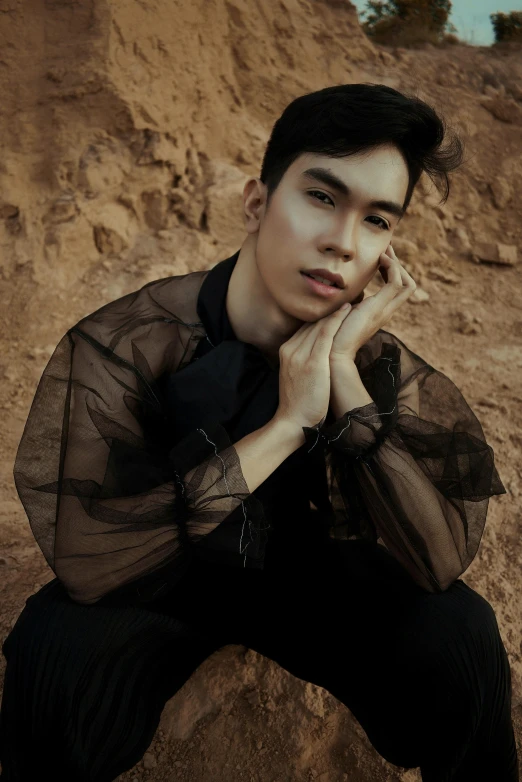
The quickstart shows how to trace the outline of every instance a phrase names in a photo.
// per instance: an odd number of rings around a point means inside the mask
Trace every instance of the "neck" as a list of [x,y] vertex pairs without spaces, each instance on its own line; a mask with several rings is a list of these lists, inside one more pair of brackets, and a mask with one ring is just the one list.
[[270,294],[258,270],[256,262],[254,237],[250,234],[243,244],[229,282],[226,303],[227,313],[236,337],[240,340],[258,347],[274,365],[279,365],[279,347],[300,327],[300,322],[282,311]]

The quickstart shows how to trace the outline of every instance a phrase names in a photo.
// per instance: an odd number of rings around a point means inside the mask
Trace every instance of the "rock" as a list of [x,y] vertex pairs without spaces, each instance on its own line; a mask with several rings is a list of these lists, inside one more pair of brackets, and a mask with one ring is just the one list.
[[500,243],[486,242],[477,242],[473,247],[472,251],[474,258],[481,262],[512,266],[517,263],[517,247],[514,245],[508,245]]
[[476,404],[479,405],[485,406],[491,408],[495,408],[499,407],[499,406],[498,402],[491,398],[486,396],[481,398],[476,401]]
[[460,277],[448,270],[445,270],[435,266],[436,267],[431,267],[427,270],[426,275],[429,279],[436,280],[440,281],[447,284],[458,284],[460,281]]
[[94,198],[110,189],[120,187],[122,183],[130,172],[131,168],[130,162],[124,150],[116,140],[108,139],[101,139],[95,144],[91,143],[82,151],[78,163],[77,185],[87,198]]
[[497,119],[504,122],[512,124],[522,124],[522,107],[513,99],[502,97],[485,97],[480,100],[481,105],[486,109]]
[[499,262],[500,263],[508,265],[514,265],[518,262],[517,251],[517,247],[514,245],[508,245],[501,243],[497,243],[497,247]]
[[437,216],[441,219],[445,230],[448,230],[454,228],[454,217],[446,205],[437,204],[433,208],[433,210]]
[[482,332],[482,322],[480,318],[466,311],[456,311],[454,315],[456,323],[456,329],[460,334],[469,335],[478,334]]
[[304,703],[311,713],[320,718],[324,718],[325,714],[325,709],[323,695],[324,690],[309,682],[307,682],[305,686],[304,695]]
[[242,195],[245,182],[245,175],[239,168],[218,160],[210,166],[213,183],[208,187],[205,193],[206,203],[206,222],[209,233],[221,243],[240,241],[243,231],[236,216],[241,213],[242,205]]
[[491,84],[486,84],[484,87],[483,92],[487,97],[496,98],[499,96],[499,90]]
[[155,768],[157,765],[157,761],[155,756],[152,753],[146,752],[143,757],[143,765],[145,769],[149,770]]
[[169,216],[169,199],[167,195],[162,192],[158,187],[141,192],[141,199],[143,210],[143,215],[146,223],[152,231],[165,230],[167,225]]
[[473,254],[479,261],[492,262],[496,262],[498,254],[497,251],[496,244],[491,242],[478,242],[473,248]]
[[100,225],[96,225],[93,229],[94,242],[99,252],[102,253],[118,254],[128,246],[122,237],[115,231],[107,227]]
[[126,207],[118,203],[110,203],[92,210],[90,217],[93,225],[93,231],[94,241],[98,252],[117,255],[132,244],[137,228],[136,219]]
[[176,140],[167,133],[163,134],[155,131],[152,132],[148,131],[148,137],[144,139],[144,144],[137,162],[141,165],[148,165],[158,163],[167,163],[178,166],[181,168],[183,164],[183,151],[176,145]]
[[469,254],[473,248],[467,232],[463,226],[457,226],[453,231],[449,231],[447,235],[449,241],[458,251],[465,254]]
[[251,706],[256,707],[261,705],[260,694],[258,690],[253,690],[245,693],[245,698]]
[[499,209],[503,209],[512,197],[512,190],[508,181],[505,178],[497,177],[490,183],[490,189],[492,194],[494,206]]
[[509,88],[511,95],[516,101],[522,101],[522,83],[512,83]]
[[19,208],[12,204],[5,203],[0,205],[0,219],[6,219],[15,218],[19,216]]
[[26,356],[32,360],[39,359],[43,356],[47,356],[47,350],[43,348],[37,347],[30,347],[26,352]]
[[45,224],[56,224],[70,221],[76,218],[79,213],[79,209],[72,194],[64,194],[53,201],[47,213],[43,216],[42,221]]
[[428,302],[430,298],[429,293],[418,286],[413,293],[408,299],[408,301],[415,304],[420,303]]

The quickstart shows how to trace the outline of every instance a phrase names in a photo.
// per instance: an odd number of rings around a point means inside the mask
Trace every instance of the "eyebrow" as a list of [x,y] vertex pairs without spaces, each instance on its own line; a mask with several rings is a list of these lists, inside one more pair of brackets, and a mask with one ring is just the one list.
[[[327,169],[320,167],[314,167],[305,170],[301,176],[307,179],[318,181],[336,190],[346,196],[350,195],[350,190],[344,181]],[[373,200],[369,202],[369,206],[383,210],[401,219],[405,213],[405,209],[401,205],[396,202],[387,200]]]

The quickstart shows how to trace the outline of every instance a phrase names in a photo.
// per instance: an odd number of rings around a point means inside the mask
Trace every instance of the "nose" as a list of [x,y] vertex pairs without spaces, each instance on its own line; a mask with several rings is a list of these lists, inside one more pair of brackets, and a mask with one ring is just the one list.
[[341,225],[338,234],[334,239],[330,238],[326,249],[345,260],[349,260],[355,256],[357,243],[357,226],[355,218],[344,220]]

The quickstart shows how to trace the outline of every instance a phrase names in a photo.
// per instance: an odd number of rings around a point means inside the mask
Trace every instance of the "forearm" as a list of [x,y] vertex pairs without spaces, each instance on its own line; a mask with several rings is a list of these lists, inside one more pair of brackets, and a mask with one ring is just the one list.
[[[425,474],[405,446],[386,438],[369,462],[364,460],[350,462],[350,473],[355,476],[361,499],[377,533],[390,551],[418,584],[428,591],[444,590],[462,571],[461,562],[465,559],[466,549],[460,517],[455,508],[439,492]],[[370,404],[374,401],[364,387],[356,366],[348,363],[335,367],[331,374],[331,404],[337,420],[353,410]],[[372,430],[359,421],[356,415],[347,426],[338,442],[347,448],[372,446],[374,439]],[[340,487],[345,503],[350,501],[350,483],[343,484],[341,469]],[[424,541],[423,555],[417,551],[414,543],[419,540]],[[379,413],[369,416],[373,428],[377,424]],[[336,462],[341,463],[343,457],[336,454]]]
[[273,418],[266,425],[244,437],[233,445],[240,459],[242,474],[251,493],[272,474],[281,463],[305,442],[304,433],[296,426],[283,420]]
[[430,591],[443,591],[464,571],[473,547],[478,547],[478,542],[472,539],[468,542],[458,509],[432,484],[412,455],[396,442],[387,439],[369,463],[357,462],[352,466],[367,510],[373,521],[376,530],[388,549],[421,587]]

